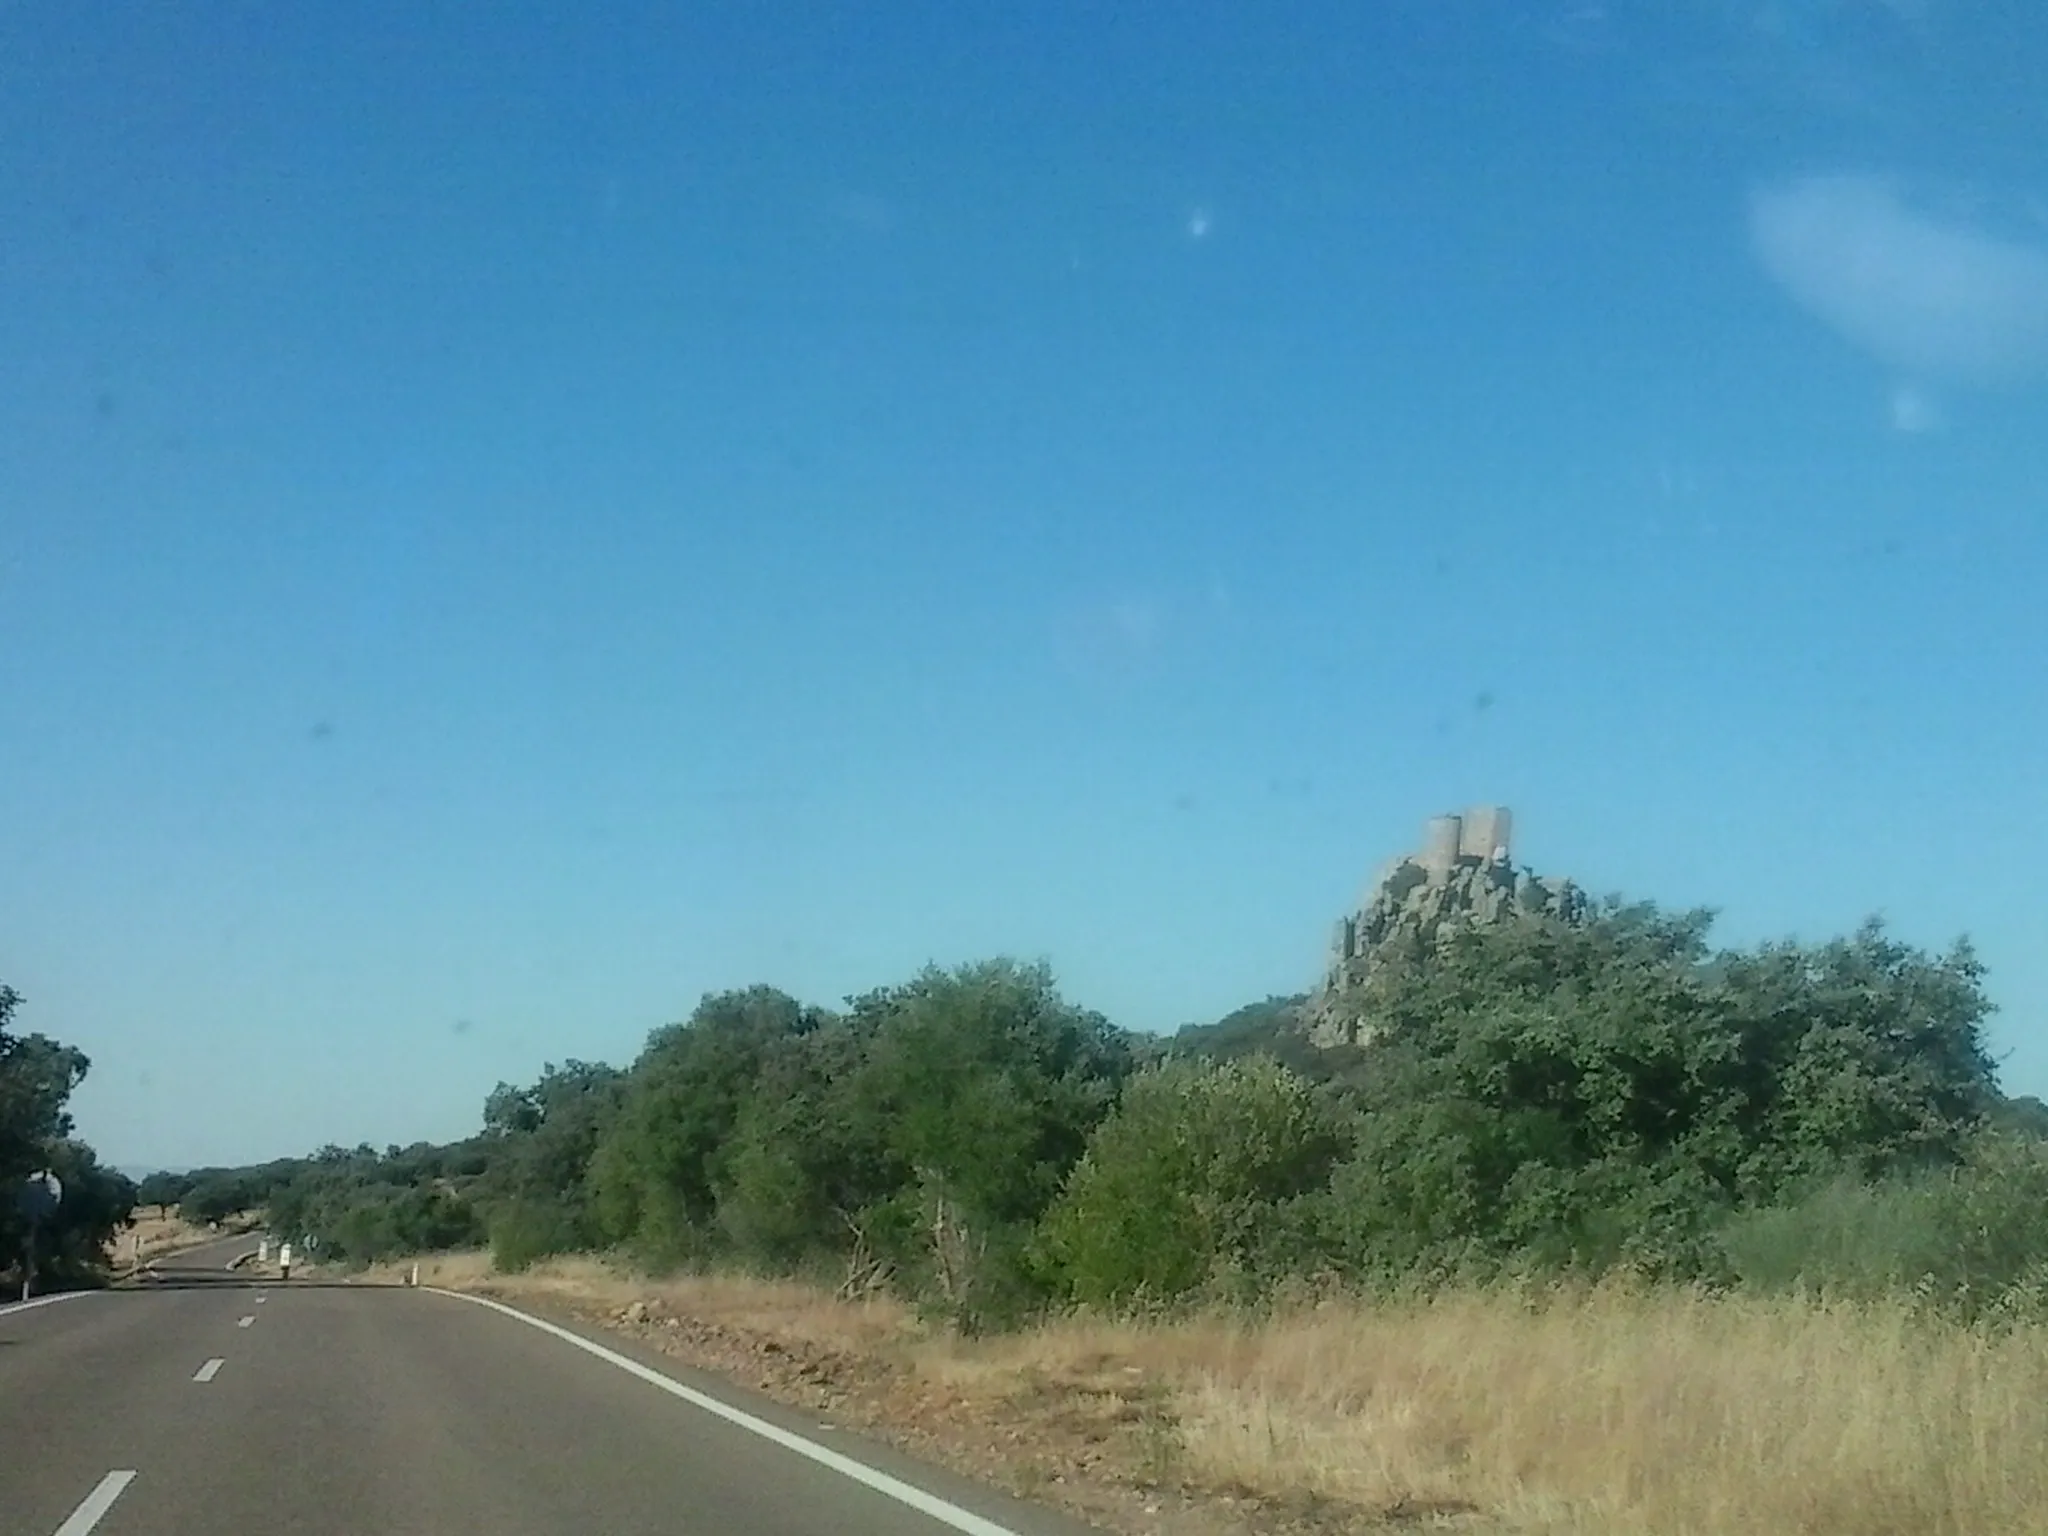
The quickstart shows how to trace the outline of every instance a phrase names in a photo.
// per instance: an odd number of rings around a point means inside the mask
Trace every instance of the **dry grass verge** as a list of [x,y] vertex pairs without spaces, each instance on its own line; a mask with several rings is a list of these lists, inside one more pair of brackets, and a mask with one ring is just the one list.
[[1069,1319],[1016,1336],[969,1342],[936,1333],[890,1301],[850,1303],[802,1286],[725,1276],[646,1282],[592,1260],[561,1261],[518,1276],[494,1275],[480,1255],[423,1260],[421,1280],[554,1306],[648,1339],[675,1356],[1127,1532],[1381,1530],[1398,1525],[1595,1536],[2010,1536],[2048,1530],[2048,1331],[2027,1327],[1996,1334],[1935,1321],[1898,1306],[1708,1297],[1680,1290],[1465,1291],[1399,1305],[1333,1300],[1263,1321],[1210,1317],[1152,1324]]
[[116,1235],[113,1245],[113,1257],[117,1270],[125,1270],[133,1265],[217,1240],[226,1232],[233,1230],[232,1224],[215,1229],[185,1220],[174,1206],[144,1206],[136,1208],[131,1224]]

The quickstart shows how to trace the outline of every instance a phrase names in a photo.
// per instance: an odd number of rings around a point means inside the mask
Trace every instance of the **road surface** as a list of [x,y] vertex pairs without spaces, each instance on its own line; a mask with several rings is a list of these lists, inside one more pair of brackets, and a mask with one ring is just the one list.
[[159,1261],[154,1281],[0,1309],[0,1536],[467,1536],[947,1536],[1082,1536],[1085,1527],[938,1472],[609,1337],[537,1326],[507,1311],[423,1289],[264,1279],[226,1267],[254,1244],[244,1237]]

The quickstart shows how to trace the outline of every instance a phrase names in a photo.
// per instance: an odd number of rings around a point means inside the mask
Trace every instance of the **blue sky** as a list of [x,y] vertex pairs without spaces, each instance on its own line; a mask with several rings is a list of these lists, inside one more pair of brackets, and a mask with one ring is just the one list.
[[29,998],[21,1020],[90,1051],[79,1125],[115,1162],[180,1165],[466,1133],[492,1085],[568,1056],[620,1060],[707,990],[768,980],[818,1002],[995,952],[1050,959],[1070,994],[1132,1026],[1164,1029],[1313,981],[1331,922],[1431,812],[1491,799],[1516,809],[1519,858],[1599,889],[1723,909],[1721,938],[1826,937],[1873,911],[1930,948],[1969,932],[1989,964],[2009,1088],[2048,1091],[2048,963],[2040,944],[2048,562],[2048,16],[1967,1],[1090,7],[72,4],[0,2],[0,973]]

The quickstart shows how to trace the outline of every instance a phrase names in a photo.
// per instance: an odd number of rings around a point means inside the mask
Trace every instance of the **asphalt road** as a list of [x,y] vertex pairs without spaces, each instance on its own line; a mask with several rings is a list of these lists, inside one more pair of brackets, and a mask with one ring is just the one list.
[[252,1243],[240,1238],[161,1261],[154,1281],[0,1310],[0,1532],[7,1536],[366,1536],[641,1536],[1081,1536],[1084,1527],[937,1471],[622,1343],[423,1289],[269,1280],[225,1268]]

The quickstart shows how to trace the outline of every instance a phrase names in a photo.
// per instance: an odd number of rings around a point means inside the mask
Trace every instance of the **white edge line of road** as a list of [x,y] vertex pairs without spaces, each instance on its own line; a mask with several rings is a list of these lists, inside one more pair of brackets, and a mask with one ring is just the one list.
[[0,1317],[70,1300],[95,1293],[91,1291],[74,1291],[54,1293],[24,1301],[0,1306]]
[[99,1523],[137,1474],[134,1470],[116,1470],[109,1472],[57,1530],[54,1536],[87,1536]]
[[723,1420],[793,1452],[922,1513],[967,1536],[1019,1536],[1014,1531],[850,1457],[687,1386],[662,1373],[557,1325],[490,1298],[424,1285],[423,1290],[494,1310],[553,1336]]
[[[0,1305],[0,1318],[17,1313],[93,1294],[92,1290],[54,1293],[24,1301]],[[239,1256],[224,1267],[234,1270],[247,1260],[255,1256],[255,1250],[251,1250],[246,1254]],[[157,1259],[151,1259],[133,1274],[140,1274],[146,1271],[157,1271]]]

